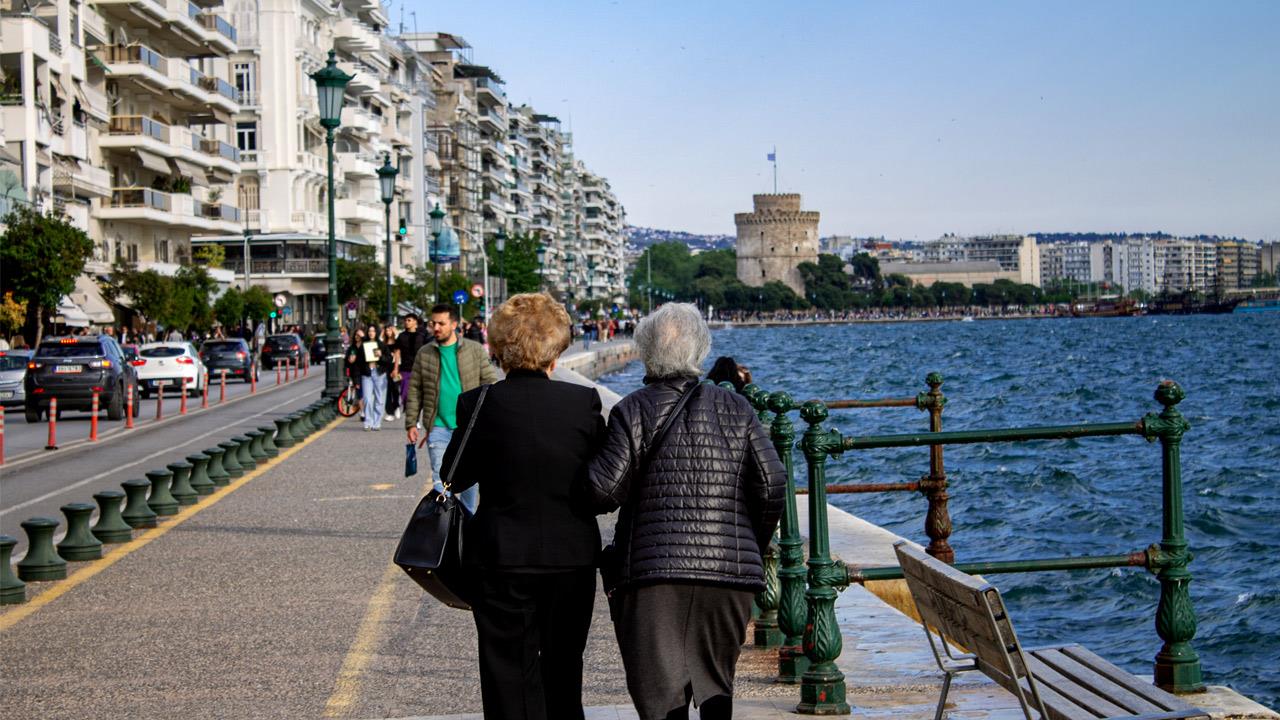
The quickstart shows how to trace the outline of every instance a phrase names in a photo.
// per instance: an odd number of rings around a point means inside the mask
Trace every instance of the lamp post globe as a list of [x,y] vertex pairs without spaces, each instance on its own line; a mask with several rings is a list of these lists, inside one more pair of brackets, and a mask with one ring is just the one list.
[[395,179],[399,172],[397,167],[392,165],[390,152],[384,154],[384,164],[377,171],[385,214],[385,262],[386,284],[386,302],[385,321],[389,324],[394,322],[395,315],[393,306],[392,291],[390,207],[395,195]]
[[428,213],[430,220],[430,227],[433,238],[430,254],[430,259],[433,265],[435,274],[433,296],[433,302],[439,302],[439,241],[444,229],[444,219],[446,214],[437,202],[432,210]]
[[326,380],[323,395],[330,398],[337,398],[342,393],[343,355],[339,330],[339,308],[337,294],[337,265],[336,228],[334,194],[334,131],[340,126],[346,86],[353,77],[337,67],[336,51],[331,49],[325,67],[310,75],[317,87],[318,108],[321,125],[326,129],[327,161],[328,238],[328,304],[326,318],[325,350],[326,354]]
[[505,300],[507,288],[507,279],[505,276],[505,266],[504,261],[507,236],[504,230],[500,228],[495,237],[495,247],[499,255],[499,275],[502,279],[502,285],[498,300],[499,303]]
[[536,250],[536,256],[538,265],[539,283],[539,290],[542,291],[543,281],[543,273],[547,250],[546,246],[542,244],[539,244]]

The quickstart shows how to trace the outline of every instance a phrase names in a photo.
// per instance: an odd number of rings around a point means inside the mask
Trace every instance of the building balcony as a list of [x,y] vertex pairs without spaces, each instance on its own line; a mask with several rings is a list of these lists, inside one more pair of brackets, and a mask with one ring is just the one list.
[[129,27],[139,26],[144,27],[161,27],[169,20],[169,13],[163,0],[96,0],[93,4],[108,24]]
[[373,70],[362,64],[347,62],[338,63],[340,69],[353,77],[347,86],[347,91],[358,96],[376,94],[382,90],[382,84]]
[[354,18],[348,17],[337,22],[333,29],[334,42],[338,49],[350,53],[357,53],[374,52],[380,49],[380,38],[368,26]]
[[327,161],[326,157],[307,151],[298,151],[295,157],[295,169],[321,176],[327,177]]
[[153,165],[155,157],[185,161],[218,175],[217,179],[227,181],[240,172],[240,159],[238,150],[233,146],[220,140],[205,138],[182,127],[173,127],[144,116],[111,116],[107,134],[99,136],[99,148],[138,152],[143,166],[159,174],[167,174],[168,168]]
[[341,128],[347,128],[366,135],[380,135],[383,127],[381,118],[368,111],[358,107],[349,106],[342,108],[342,123]]
[[240,210],[233,206],[201,202],[186,194],[163,192],[146,188],[135,187],[131,188],[114,188],[97,213],[98,219],[120,221],[182,229],[193,232],[228,233],[237,233],[241,231]]
[[504,89],[501,84],[490,78],[485,77],[475,78],[475,84],[477,100],[496,106],[505,107],[507,103],[507,98]]
[[362,223],[382,223],[384,219],[381,204],[359,201],[353,198],[340,198],[335,205],[335,212],[337,217],[344,220]]
[[[302,275],[327,276],[327,258],[274,258],[264,259],[252,258],[250,271],[252,275]],[[224,268],[241,275],[244,271],[244,262],[240,259],[224,261]]]
[[151,91],[162,95],[177,87],[177,82],[169,77],[169,59],[144,45],[139,44],[106,46],[98,50],[98,58],[105,64],[108,77],[117,80],[129,80]]
[[60,190],[70,195],[82,197],[109,197],[111,193],[111,176],[105,168],[96,167],[84,162],[75,161],[54,168],[53,175],[53,185],[55,189]]
[[232,54],[238,50],[238,35],[235,27],[225,19],[211,12],[203,11],[196,16],[198,24],[203,28],[205,38],[208,43],[226,54]]
[[370,177],[376,177],[376,165],[371,161],[366,159],[355,153],[336,153],[337,165],[344,175],[349,178]]
[[508,123],[505,113],[496,107],[482,107],[478,114],[478,120],[482,128],[505,137]]

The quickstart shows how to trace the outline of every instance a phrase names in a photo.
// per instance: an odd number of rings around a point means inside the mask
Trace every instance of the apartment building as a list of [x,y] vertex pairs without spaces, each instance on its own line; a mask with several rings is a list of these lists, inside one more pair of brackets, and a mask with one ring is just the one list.
[[1275,276],[1280,265],[1280,240],[1260,244],[1259,263],[1259,272],[1265,272]]
[[1215,286],[1217,263],[1214,243],[1184,238],[1159,239],[1155,245],[1155,285],[1161,293],[1206,292],[1212,291]]
[[[425,73],[413,51],[382,33],[388,21],[380,2],[356,0],[331,3],[303,0],[264,10],[249,1],[237,5],[235,16],[241,25],[241,47],[230,59],[235,94],[242,104],[234,119],[235,142],[242,159],[242,175],[235,191],[244,212],[243,222],[233,233],[200,237],[195,244],[217,244],[226,248],[226,267],[241,276],[240,284],[260,285],[285,297],[288,322],[317,327],[324,325],[328,293],[328,164],[325,129],[320,125],[316,86],[310,75],[324,66],[330,50],[335,50],[339,67],[350,76],[340,125],[334,136],[334,210],[338,257],[349,258],[366,247],[383,263],[389,230],[392,274],[405,275],[424,260],[428,204],[439,189],[430,181],[432,163],[438,163],[434,143],[426,138],[425,121],[434,103],[429,71]],[[388,228],[376,171],[387,158],[399,168]],[[398,232],[402,219],[408,232],[402,237]]]
[[1258,244],[1242,241],[1221,241],[1216,244],[1216,272],[1219,293],[1251,287],[1260,270],[1261,254]]
[[1040,267],[1041,282],[1047,287],[1066,283],[1088,283],[1092,276],[1090,244],[1086,242],[1069,242],[1065,243],[1051,243],[1039,245]]
[[923,261],[927,263],[971,262],[996,262],[1002,272],[1017,272],[1018,282],[1041,286],[1040,250],[1036,238],[1030,236],[1012,235],[989,235],[964,237],[948,234],[924,244]]

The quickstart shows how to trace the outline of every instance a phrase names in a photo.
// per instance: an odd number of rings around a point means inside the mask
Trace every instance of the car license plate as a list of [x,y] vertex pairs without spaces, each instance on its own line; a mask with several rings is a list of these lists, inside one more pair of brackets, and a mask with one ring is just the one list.
[[0,399],[12,399],[15,395],[14,391],[0,391]]
[[83,366],[77,365],[57,365],[54,369],[55,374],[61,374],[78,373],[82,372]]

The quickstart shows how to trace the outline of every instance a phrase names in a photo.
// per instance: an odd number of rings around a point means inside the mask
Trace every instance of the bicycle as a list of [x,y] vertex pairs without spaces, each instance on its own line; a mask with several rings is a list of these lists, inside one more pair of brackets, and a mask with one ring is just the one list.
[[344,417],[350,417],[359,412],[361,405],[360,393],[350,376],[348,376],[346,388],[339,395],[336,400],[337,412]]

